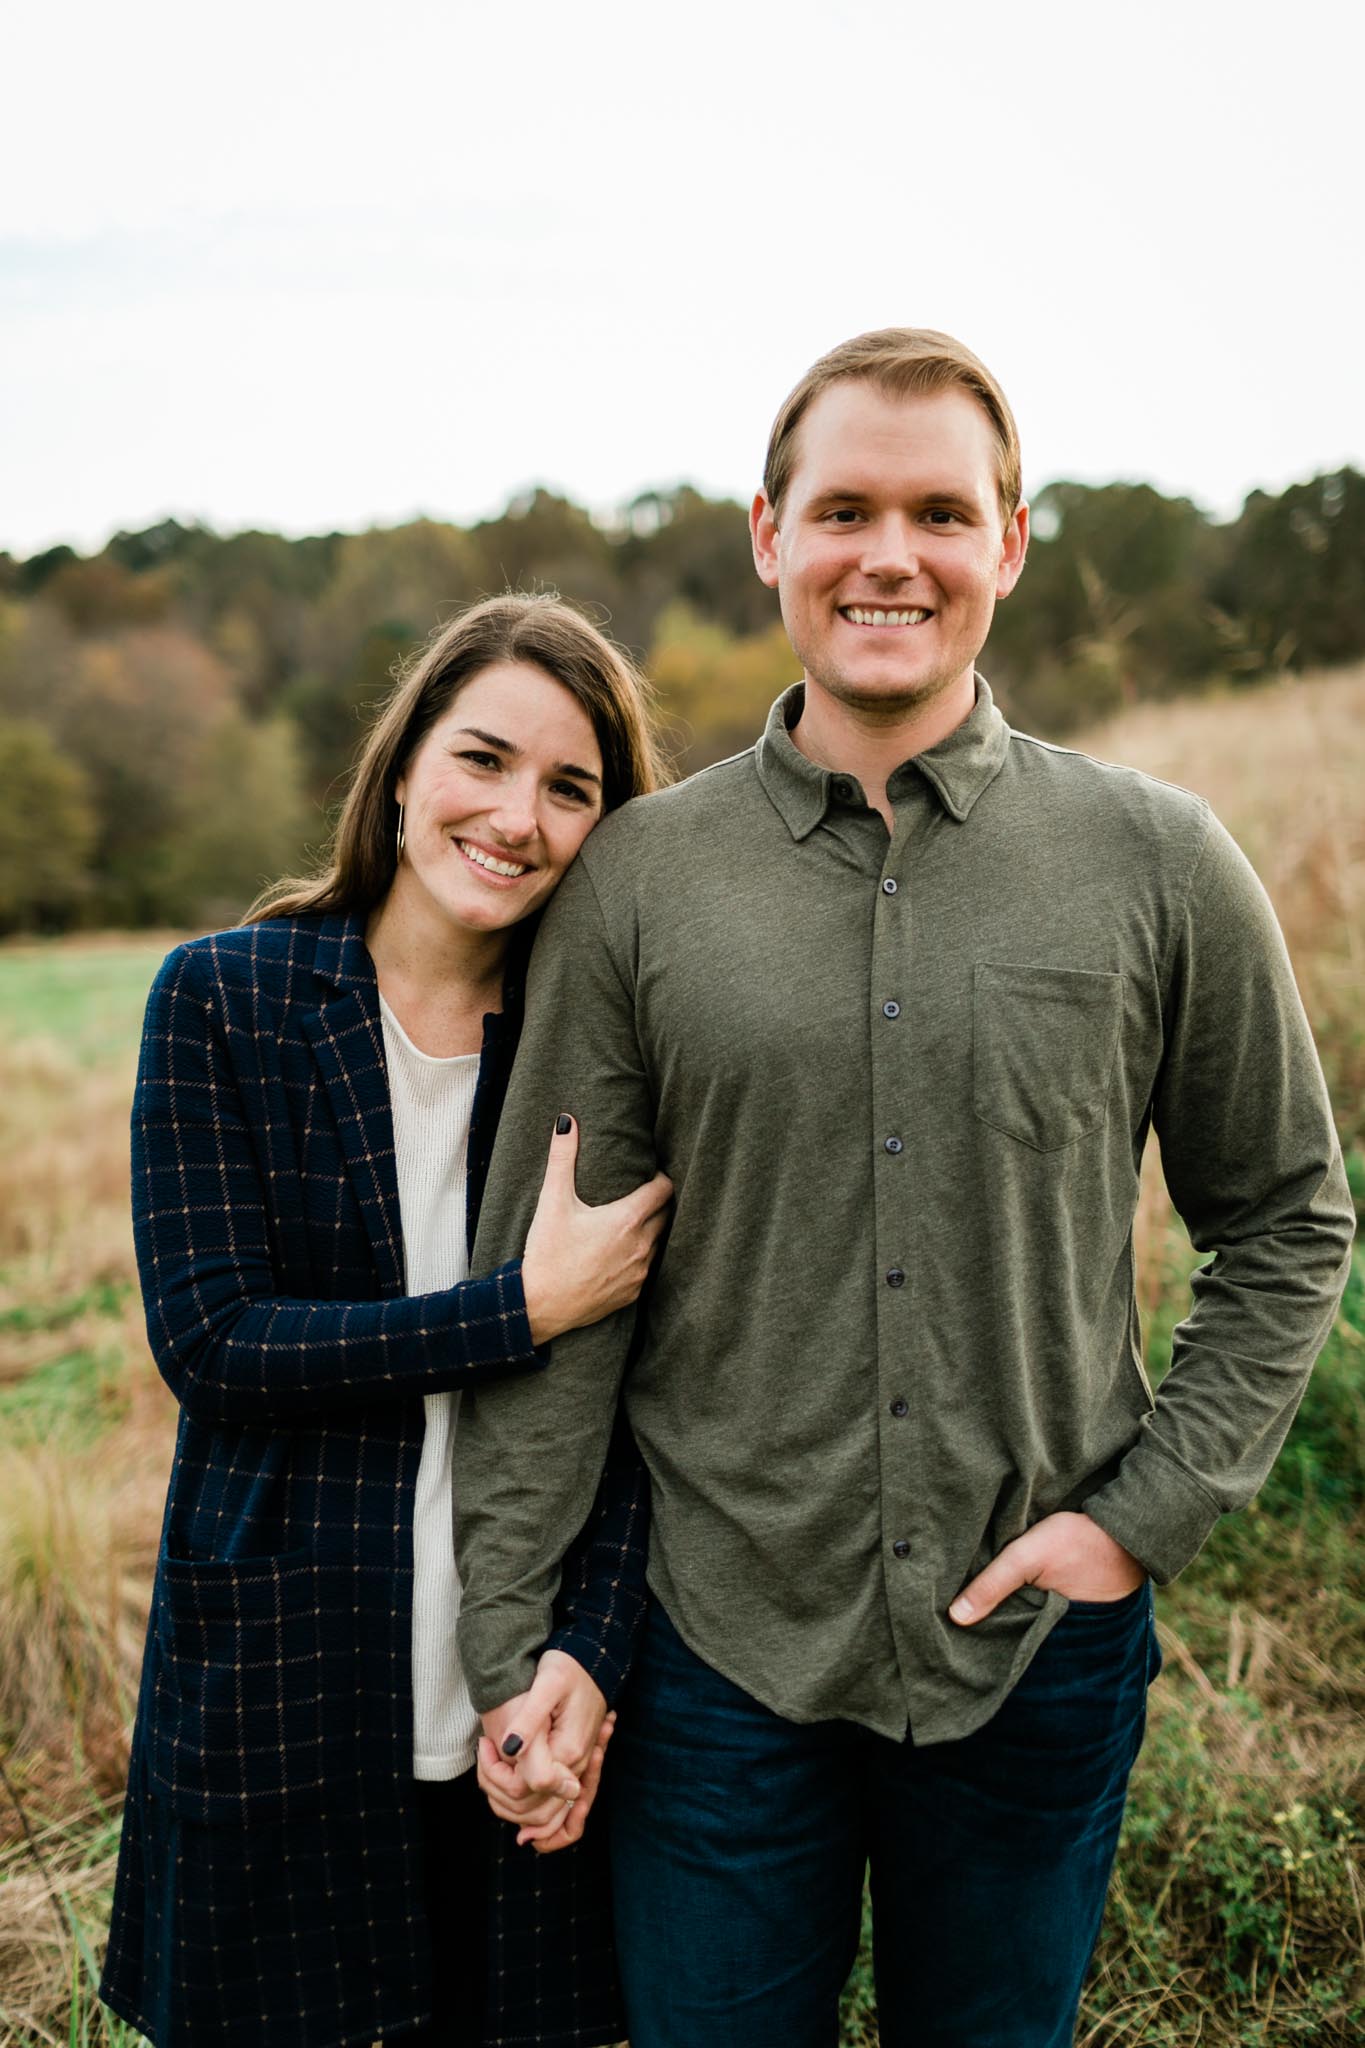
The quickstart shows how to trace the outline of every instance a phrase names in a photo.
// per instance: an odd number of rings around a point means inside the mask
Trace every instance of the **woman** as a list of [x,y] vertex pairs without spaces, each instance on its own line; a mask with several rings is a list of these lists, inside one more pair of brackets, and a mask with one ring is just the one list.
[[[477,1723],[455,1661],[452,1475],[460,1389],[545,1363],[537,1347],[636,1298],[670,1194],[662,1175],[624,1201],[589,1210],[571,1192],[576,1131],[558,1135],[525,1258],[477,1280],[466,1277],[479,1199],[518,1031],[520,973],[533,920],[599,816],[660,779],[638,675],[601,634],[555,599],[506,595],[470,609],[439,633],[389,701],[363,747],[324,877],[271,891],[245,926],[176,948],[150,995],[133,1116],[133,1220],[151,1347],[182,1407],[149,1625],[103,1997],[162,2048],[249,2041],[257,2048],[331,2048],[381,2039],[589,2044],[619,2038],[599,1844],[592,1833],[571,1855],[532,1856],[487,1811],[473,1781]],[[574,1727],[593,1729],[622,1681],[642,1600],[645,1511],[639,1462],[620,1446],[566,1575],[550,1648]],[[537,1846],[573,1840],[601,1764],[601,1743],[562,1778]]]

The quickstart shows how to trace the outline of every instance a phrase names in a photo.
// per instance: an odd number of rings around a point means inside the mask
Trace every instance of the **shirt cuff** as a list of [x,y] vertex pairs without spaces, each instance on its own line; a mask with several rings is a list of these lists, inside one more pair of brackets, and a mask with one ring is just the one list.
[[600,1628],[595,1629],[579,1621],[569,1621],[554,1629],[547,1640],[546,1649],[564,1652],[574,1658],[602,1691],[609,1709],[615,1705],[630,1667],[609,1654],[602,1643]]
[[485,1318],[473,1351],[472,1363],[479,1367],[504,1367],[516,1372],[544,1369],[550,1363],[551,1349],[548,1343],[537,1348],[532,1337],[522,1275],[522,1262],[519,1257],[478,1278],[475,1285],[489,1289],[497,1303],[497,1315]]
[[1194,1559],[1220,1518],[1223,1509],[1201,1485],[1144,1437],[1128,1453],[1113,1479],[1080,1504],[1081,1510],[1133,1555],[1159,1585],[1170,1582]]

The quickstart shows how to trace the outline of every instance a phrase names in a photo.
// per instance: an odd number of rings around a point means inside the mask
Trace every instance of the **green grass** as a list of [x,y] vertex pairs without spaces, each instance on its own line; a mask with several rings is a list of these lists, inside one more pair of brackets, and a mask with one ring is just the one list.
[[43,1361],[13,1386],[0,1387],[0,1431],[13,1446],[58,1442],[74,1450],[92,1444],[127,1411],[127,1399],[121,1383],[121,1348],[112,1344],[100,1349],[79,1348]]
[[136,937],[124,941],[72,947],[59,942],[0,945],[0,1035],[11,1042],[32,1038],[52,1037],[84,1064],[93,1064],[137,1047],[148,988],[168,947],[167,940]]

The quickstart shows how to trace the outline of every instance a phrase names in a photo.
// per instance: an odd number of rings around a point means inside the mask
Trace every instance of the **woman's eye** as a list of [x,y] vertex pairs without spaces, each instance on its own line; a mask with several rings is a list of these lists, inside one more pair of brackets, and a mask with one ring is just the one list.
[[591,800],[587,791],[580,785],[570,782],[562,781],[552,785],[554,793],[569,798],[578,805],[587,805]]
[[485,751],[473,750],[462,750],[458,757],[462,761],[476,766],[497,770],[501,765],[497,756]]

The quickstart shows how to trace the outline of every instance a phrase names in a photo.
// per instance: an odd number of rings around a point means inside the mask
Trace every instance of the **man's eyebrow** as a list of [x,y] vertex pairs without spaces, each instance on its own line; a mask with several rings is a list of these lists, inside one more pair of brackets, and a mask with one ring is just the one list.
[[[481,729],[469,727],[457,729],[460,733],[474,738],[494,750],[502,752],[512,758],[519,758],[524,750],[514,742]],[[554,763],[554,773],[568,776],[601,787],[603,779],[591,770],[569,762]]]
[[[929,487],[915,492],[916,502],[926,506],[941,506],[971,514],[980,510],[976,500],[952,486],[940,489]],[[834,485],[815,494],[810,501],[811,509],[818,510],[832,504],[862,506],[873,502],[874,494],[859,487]]]

